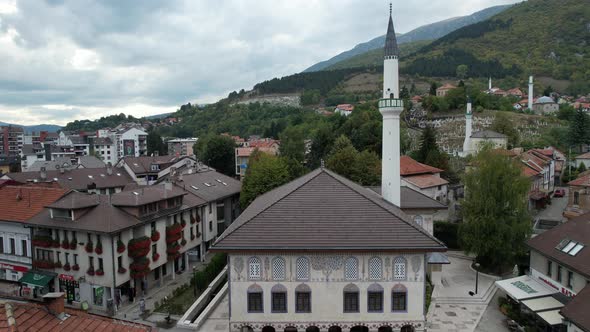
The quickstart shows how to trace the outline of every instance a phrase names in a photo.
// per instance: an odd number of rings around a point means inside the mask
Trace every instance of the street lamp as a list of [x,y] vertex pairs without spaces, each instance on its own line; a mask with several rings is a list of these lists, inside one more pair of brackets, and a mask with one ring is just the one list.
[[478,294],[478,277],[480,264],[479,263],[475,263],[474,265],[476,272],[475,290],[475,292],[471,291],[469,291],[469,295],[472,296]]

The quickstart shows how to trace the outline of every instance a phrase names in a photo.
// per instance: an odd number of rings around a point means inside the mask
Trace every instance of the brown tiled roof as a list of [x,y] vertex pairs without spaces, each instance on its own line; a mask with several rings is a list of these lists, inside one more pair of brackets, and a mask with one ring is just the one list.
[[[181,159],[183,159],[176,156],[166,156],[143,156],[135,157],[127,156],[122,158],[127,165],[135,174],[154,173],[158,173],[161,170],[168,167]],[[151,164],[157,164],[161,166],[159,171],[151,171]]]
[[318,169],[287,184],[273,190],[257,198],[216,241],[213,248],[220,251],[243,250],[337,250],[446,251],[446,246],[409,220],[408,216],[398,208],[375,193],[348,180],[326,169]]
[[[199,197],[205,201],[210,202],[234,195],[239,194],[241,190],[241,182],[223,174],[213,170],[201,171],[190,174],[183,174],[182,181],[176,179],[175,184],[182,187],[187,191]],[[205,185],[206,182],[209,186]]]
[[147,204],[167,199],[186,195],[185,191],[173,185],[170,189],[166,189],[164,184],[158,185],[148,186],[134,190],[120,192],[111,195],[111,201],[113,206],[138,206]]
[[442,185],[448,184],[448,181],[435,175],[429,174],[423,174],[419,175],[405,177],[402,179],[420,188],[429,188]]
[[400,175],[403,176],[422,174],[431,173],[440,173],[444,171],[438,168],[427,165],[419,162],[408,156],[401,156],[400,161]]
[[[418,209],[434,209],[438,210],[445,209],[449,209],[446,205],[406,186],[402,186],[400,189],[401,199],[401,210]],[[374,186],[372,187],[367,187],[367,189],[381,195],[381,186]]]
[[[527,245],[532,249],[568,268],[574,270],[590,279],[590,214],[585,214],[559,225],[527,241]],[[556,249],[560,242],[567,239],[586,245],[575,257]]]
[[0,220],[7,221],[16,221],[21,222],[26,220],[43,211],[45,206],[54,202],[64,195],[68,191],[60,188],[49,188],[34,186],[5,186],[0,189]]
[[590,186],[590,174],[586,174],[586,175],[581,176],[574,180],[569,182],[568,185],[571,186]]
[[577,155],[579,156],[575,157],[575,159],[590,159],[590,152],[588,152],[581,155]]
[[590,331],[590,286],[586,285],[567,305],[560,310],[560,314],[580,328],[584,329],[584,331]]
[[72,158],[68,157],[59,157],[54,160],[50,161],[42,161],[40,160],[36,161],[30,166],[27,168],[27,172],[40,171],[41,167],[45,167],[47,171],[48,170],[55,170],[57,166],[64,167],[72,169],[79,168],[105,168],[106,164],[95,156],[82,156],[77,158],[77,164],[72,164]]
[[[60,319],[56,316],[50,313],[46,307],[42,305],[34,303],[12,302],[0,303],[0,331],[37,331],[41,332],[50,331],[59,331],[63,332],[78,331],[101,331],[123,332],[158,331],[149,326],[128,321],[117,320],[112,318],[90,314],[79,310],[65,309],[65,319]],[[9,321],[7,315],[7,311],[12,312],[11,317],[14,318],[14,325],[9,325]]]
[[63,209],[79,209],[91,207],[98,205],[100,201],[98,195],[94,194],[89,194],[78,192],[71,192],[70,194],[46,206],[50,208]]
[[106,168],[86,168],[66,170],[62,173],[57,170],[47,170],[47,177],[45,181],[40,178],[40,172],[32,172],[10,173],[4,175],[10,178],[21,183],[36,182],[52,182],[57,181],[62,188],[77,190],[88,190],[88,186],[96,185],[96,188],[100,189],[120,187],[124,187],[126,183],[134,182],[125,171],[119,169],[113,168],[111,175],[108,175]]

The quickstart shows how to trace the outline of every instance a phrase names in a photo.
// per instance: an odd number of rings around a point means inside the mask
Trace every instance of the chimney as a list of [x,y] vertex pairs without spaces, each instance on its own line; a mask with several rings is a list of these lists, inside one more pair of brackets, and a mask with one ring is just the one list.
[[383,97],[379,102],[379,110],[383,117],[382,168],[382,178],[381,189],[383,198],[396,206],[400,207],[401,201],[400,152],[400,115],[403,110],[403,100],[399,99],[399,68],[398,63],[399,51],[395,34],[391,12],[391,6],[385,45],[384,64]]
[[113,172],[112,167],[112,163],[110,162],[108,162],[106,166],[106,171],[107,175],[111,176]]
[[529,82],[528,101],[528,106],[529,110],[532,110],[533,108],[533,99],[534,91],[533,76],[530,76],[529,78]]
[[65,293],[61,292],[51,292],[44,295],[43,294],[43,298],[49,312],[57,317],[61,319],[65,316],[65,305],[64,301]]
[[153,152],[153,155],[157,157],[159,156],[159,150],[158,152],[157,150]]
[[39,176],[42,181],[45,181],[47,178],[47,174],[46,169],[45,167],[41,167],[40,170],[40,174]]
[[[172,180],[170,176],[165,180],[164,184],[164,188],[167,192],[169,190],[172,190]],[[165,191],[165,195],[167,195],[167,194]]]

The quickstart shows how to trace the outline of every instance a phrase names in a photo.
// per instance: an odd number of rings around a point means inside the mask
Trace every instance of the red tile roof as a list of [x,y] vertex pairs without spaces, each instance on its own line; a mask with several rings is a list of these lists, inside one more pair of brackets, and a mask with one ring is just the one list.
[[585,153],[576,157],[575,159],[590,159],[590,152],[586,152],[588,153]]
[[274,146],[275,144],[279,144],[279,141],[271,139],[267,139],[269,140],[257,140],[249,141],[248,144],[251,147],[266,148],[270,148]]
[[419,175],[405,177],[402,179],[422,189],[427,188],[435,187],[436,186],[445,185],[449,183],[448,181],[435,175],[429,174],[423,174]]
[[345,111],[352,111],[354,110],[354,106],[350,104],[340,104],[335,108]]
[[[50,313],[46,307],[40,304],[32,303],[9,302],[0,304],[0,331],[36,331],[40,332],[51,331],[59,331],[63,332],[76,331],[108,331],[112,332],[119,331],[131,332],[150,331],[157,331],[157,329],[149,326],[127,321],[123,321],[101,316],[90,314],[79,310],[65,309],[66,318],[62,320]],[[15,318],[14,325],[10,324],[7,315],[8,308],[12,310],[11,317]]]
[[443,170],[424,164],[420,163],[408,156],[402,156],[400,159],[400,175],[405,176],[423,174],[428,174],[439,173],[443,172]]
[[29,219],[43,210],[45,206],[54,202],[68,192],[68,190],[57,188],[52,188],[36,186],[5,186],[0,189],[0,220],[21,222]]
[[590,186],[590,174],[586,174],[574,180],[569,182],[568,185],[573,186]]

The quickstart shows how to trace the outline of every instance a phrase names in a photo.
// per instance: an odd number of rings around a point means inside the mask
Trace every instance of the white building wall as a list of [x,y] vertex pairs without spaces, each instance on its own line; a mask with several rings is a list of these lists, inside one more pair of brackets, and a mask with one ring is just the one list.
[[[548,270],[548,258],[533,250],[531,250],[530,257],[530,262],[531,274],[558,291],[566,295],[574,295],[581,291],[590,281],[580,274],[574,271],[572,289],[567,288],[568,271],[572,271],[565,266],[554,260],[552,260],[552,266],[551,277],[547,276]],[[562,266],[562,282],[557,282],[557,274],[558,266]]]
[[[30,230],[20,223],[4,222],[0,222],[0,236],[3,240],[3,250],[0,254],[0,275],[4,275],[0,279],[15,281],[17,281],[23,276],[23,272],[31,268],[31,247]],[[14,239],[15,243],[15,252],[12,252],[10,239]],[[23,239],[25,242],[25,246],[23,246]]]
[[[349,280],[344,277],[344,262],[351,255],[347,253],[339,253],[335,255],[295,254],[278,253],[271,255],[230,255],[230,321],[231,331],[237,331],[241,325],[260,326],[281,324],[284,326],[305,324],[306,326],[321,325],[330,326],[347,324],[349,327],[363,323],[375,330],[385,322],[394,323],[413,324],[417,331],[423,331],[425,316],[424,308],[425,288],[425,263],[424,254],[408,254],[402,255],[385,253],[353,254],[358,260],[358,280]],[[303,283],[311,288],[311,313],[295,313],[295,288]],[[278,284],[285,286],[287,290],[287,313],[271,313],[271,288]],[[383,289],[383,312],[376,313],[367,311],[367,287],[378,283]],[[351,283],[359,288],[359,313],[344,313],[343,288]],[[248,287],[258,284],[263,290],[263,313],[248,313],[247,300]],[[407,290],[407,312],[392,312],[392,288],[397,285],[403,285]],[[278,255],[286,260],[286,280],[273,280],[271,261]],[[303,256],[310,259],[310,280],[297,280],[296,271],[296,259]],[[406,261],[406,280],[394,280],[392,262],[395,257],[403,257]],[[382,277],[378,280],[369,279],[369,259],[376,256],[381,258],[383,271]],[[249,280],[248,263],[250,257],[258,257],[262,263],[261,279]]]

